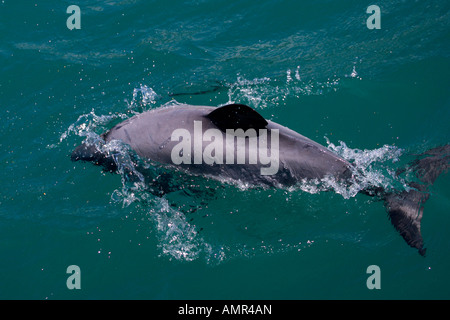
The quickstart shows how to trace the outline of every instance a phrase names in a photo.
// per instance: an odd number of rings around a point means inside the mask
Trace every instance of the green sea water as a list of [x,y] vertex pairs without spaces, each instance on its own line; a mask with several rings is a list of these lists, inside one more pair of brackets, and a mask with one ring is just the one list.
[[[70,152],[87,137],[95,137],[132,115],[164,105],[180,103],[217,106],[232,102],[248,104],[268,119],[284,125],[324,145],[365,168],[383,187],[396,188],[404,182],[394,180],[392,173],[424,150],[449,143],[450,97],[450,3],[446,1],[286,1],[155,0],[41,1],[0,1],[0,299],[450,299],[450,183],[448,174],[440,176],[433,186],[422,218],[422,233],[428,253],[424,258],[407,245],[390,223],[382,202],[343,189],[322,193],[307,184],[295,189],[261,189],[215,181],[205,177],[178,177],[174,182],[190,186],[189,192],[175,192],[158,198],[141,186],[130,183],[123,174],[110,174],[89,163],[70,162]],[[366,8],[374,4],[380,7],[381,29],[368,29]],[[368,266],[379,265],[381,289],[367,289]],[[69,265],[80,267],[81,289],[67,289]],[[68,29],[69,5],[80,7],[80,29]]]

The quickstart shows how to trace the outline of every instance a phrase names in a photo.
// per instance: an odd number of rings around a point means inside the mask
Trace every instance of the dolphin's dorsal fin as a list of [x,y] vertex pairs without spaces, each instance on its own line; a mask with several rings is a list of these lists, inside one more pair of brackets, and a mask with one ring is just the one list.
[[205,116],[212,121],[221,131],[226,132],[226,129],[242,129],[245,131],[248,129],[253,128],[258,132],[259,129],[265,129],[268,123],[260,114],[250,107],[242,104],[230,104],[218,108]]

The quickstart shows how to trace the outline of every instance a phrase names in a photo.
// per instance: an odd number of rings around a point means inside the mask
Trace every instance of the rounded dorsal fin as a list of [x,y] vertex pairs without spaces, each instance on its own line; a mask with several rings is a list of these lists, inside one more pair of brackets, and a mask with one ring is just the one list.
[[245,131],[248,129],[253,128],[258,132],[259,129],[265,129],[268,123],[260,114],[250,107],[242,104],[230,104],[218,108],[206,115],[206,117],[212,121],[221,131],[226,132],[226,129],[242,129]]

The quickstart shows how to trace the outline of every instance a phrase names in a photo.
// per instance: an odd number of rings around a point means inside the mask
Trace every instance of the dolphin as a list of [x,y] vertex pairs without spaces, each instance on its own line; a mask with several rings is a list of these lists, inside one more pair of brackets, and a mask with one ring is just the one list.
[[[270,187],[289,187],[305,181],[321,181],[329,176],[342,184],[350,184],[358,179],[357,170],[350,162],[318,143],[290,129],[272,121],[264,119],[258,112],[248,106],[241,104],[229,104],[221,107],[197,106],[180,104],[153,109],[134,116],[120,123],[101,135],[105,143],[118,140],[127,145],[140,157],[165,166],[175,167],[194,175],[203,175],[222,180],[240,181],[247,184]],[[450,144],[427,151],[412,166],[420,182],[411,183],[410,191],[389,192],[377,187],[360,190],[364,194],[376,197],[384,201],[391,222],[407,243],[422,255],[426,252],[420,228],[420,224],[423,213],[423,204],[429,198],[428,188],[442,172],[448,169],[450,161]],[[89,161],[101,166],[110,171],[117,171],[117,159],[107,150],[95,144],[84,142],[71,153],[72,161]]]

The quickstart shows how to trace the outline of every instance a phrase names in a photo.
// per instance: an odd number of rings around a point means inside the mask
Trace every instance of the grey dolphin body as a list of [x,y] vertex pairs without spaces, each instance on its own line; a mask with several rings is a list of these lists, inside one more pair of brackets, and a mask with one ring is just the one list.
[[[248,164],[249,153],[257,153],[264,152],[259,145],[251,151],[247,137],[246,146],[246,156],[244,164],[237,164],[238,143],[234,142],[233,163],[208,164],[203,161],[199,164],[194,164],[194,142],[192,143],[191,156],[191,164],[179,164],[191,173],[223,178],[229,178],[252,184],[282,185],[286,187],[304,179],[321,179],[328,175],[341,179],[350,178],[352,165],[345,160],[321,145],[285,127],[268,120],[266,126],[259,128],[257,123],[253,126],[258,128],[244,128],[249,129],[267,129],[269,142],[274,129],[279,130],[279,159],[278,169],[275,174],[261,175],[261,167],[267,167],[258,162],[253,165]],[[194,140],[194,124],[201,122],[202,135],[209,129],[218,129],[217,125],[207,116],[217,108],[205,106],[175,105],[174,106],[156,109],[137,115],[112,128],[104,137],[106,142],[113,140],[120,140],[129,145],[140,156],[164,164],[173,165],[172,150],[180,141],[172,141],[171,136],[176,129],[186,129]],[[202,155],[209,142],[202,142]],[[226,132],[221,131],[223,142],[227,139]],[[255,122],[251,118],[250,127]],[[222,155],[226,155],[225,145]],[[255,112],[255,117],[261,117]],[[235,125],[230,123],[229,128]]]
[[[248,106],[234,104],[218,108],[205,106],[178,105],[154,109],[135,116],[124,121],[102,135],[105,142],[119,140],[128,145],[141,157],[164,165],[180,167],[193,174],[207,175],[215,178],[237,180],[254,185],[279,186],[290,186],[305,180],[321,180],[329,176],[343,183],[350,182],[354,177],[355,169],[352,164],[323,146],[281,125],[265,119]],[[432,181],[424,181],[426,185],[411,192],[387,193],[382,190],[362,190],[366,194],[379,196],[385,203],[392,223],[409,245],[418,249],[420,254],[425,254],[420,228],[423,208],[423,204],[428,197],[426,187],[434,182],[435,177]],[[99,150],[97,146],[83,143],[74,150],[71,157],[73,161],[81,160],[94,162],[112,171],[116,168],[115,160],[106,152]],[[449,166],[450,145],[434,152],[426,168],[418,164],[417,171],[424,175],[424,170],[436,177]],[[262,174],[264,168],[268,168],[269,164],[260,162],[250,164],[251,154],[278,156],[271,165],[277,165],[277,170],[269,174]],[[209,155],[214,156],[222,154],[222,162],[218,156],[214,163],[204,159],[194,158],[200,153],[205,154],[209,145],[217,139],[222,140],[223,144],[217,144],[215,150]],[[244,137],[245,144],[239,148],[236,142],[240,135],[230,138],[229,129],[236,133],[256,133],[257,144],[250,144],[250,137]],[[215,136],[197,144],[194,137],[215,131]],[[191,142],[179,154],[172,151],[187,139]],[[238,153],[243,151],[245,148],[245,161],[237,163]],[[175,130],[189,134],[189,138],[173,135]],[[174,156],[188,160],[181,163],[174,163]],[[225,141],[234,141],[232,153]],[[229,158],[235,160],[231,163],[226,160],[227,149]],[[266,144],[259,143],[265,137]],[[275,136],[278,141],[272,140]]]

